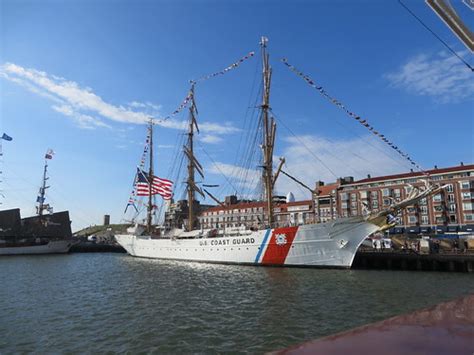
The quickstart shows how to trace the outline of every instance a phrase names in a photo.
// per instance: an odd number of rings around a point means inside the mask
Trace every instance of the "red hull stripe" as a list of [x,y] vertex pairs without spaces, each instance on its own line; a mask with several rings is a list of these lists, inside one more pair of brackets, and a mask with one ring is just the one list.
[[280,265],[284,264],[297,232],[298,227],[287,227],[283,228],[277,228],[272,231],[272,235],[267,248],[264,255],[262,259],[262,264]]

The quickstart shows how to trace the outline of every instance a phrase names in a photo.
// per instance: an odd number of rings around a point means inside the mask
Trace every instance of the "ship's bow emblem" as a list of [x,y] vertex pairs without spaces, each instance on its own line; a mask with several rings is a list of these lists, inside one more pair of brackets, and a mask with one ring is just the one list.
[[276,237],[276,244],[281,246],[287,244],[287,238],[285,234],[277,234]]

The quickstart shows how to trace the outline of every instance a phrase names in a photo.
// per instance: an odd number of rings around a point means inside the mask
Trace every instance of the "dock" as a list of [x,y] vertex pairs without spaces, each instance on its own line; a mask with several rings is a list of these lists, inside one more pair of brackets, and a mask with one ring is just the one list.
[[353,265],[353,269],[373,269],[396,270],[423,271],[437,271],[460,272],[466,272],[470,273],[474,272],[474,253],[449,253],[427,254],[418,253],[411,251],[386,251],[382,252],[376,251],[358,251],[355,257]]

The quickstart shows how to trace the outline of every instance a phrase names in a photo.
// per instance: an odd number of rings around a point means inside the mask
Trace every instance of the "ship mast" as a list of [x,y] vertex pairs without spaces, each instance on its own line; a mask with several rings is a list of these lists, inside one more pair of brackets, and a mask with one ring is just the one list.
[[263,36],[260,43],[262,52],[263,74],[263,82],[262,103],[261,107],[262,111],[262,124],[263,142],[262,146],[263,160],[263,174],[262,178],[264,185],[265,196],[267,204],[268,225],[271,227],[274,221],[273,200],[273,187],[274,183],[273,170],[273,153],[276,131],[276,126],[273,117],[269,117],[269,110],[270,90],[272,70],[269,64],[269,55],[267,52],[267,47],[268,39]]
[[189,232],[194,228],[195,220],[194,210],[195,192],[197,192],[204,197],[204,194],[195,182],[195,171],[197,171],[202,178],[203,176],[203,168],[194,155],[194,146],[193,142],[194,132],[194,128],[199,134],[199,129],[196,118],[197,112],[194,95],[195,82],[191,82],[190,97],[189,115],[188,138],[187,144],[184,148],[184,152],[188,159],[188,176],[187,183],[188,205],[188,221],[187,228]]
[[47,184],[46,183],[49,178],[47,176],[47,170],[48,166],[47,162],[48,160],[45,156],[45,161],[43,175],[42,186],[40,187],[39,194],[37,201],[38,202],[37,211],[38,216],[42,216],[45,208],[44,202],[45,200],[45,195],[46,189],[50,187],[45,185]]
[[153,176],[153,122],[150,118],[149,129],[149,135],[150,139],[149,144],[149,168],[148,175],[149,193],[148,197],[147,218],[147,232],[150,233],[152,232],[152,226],[153,204],[153,195],[152,190]]

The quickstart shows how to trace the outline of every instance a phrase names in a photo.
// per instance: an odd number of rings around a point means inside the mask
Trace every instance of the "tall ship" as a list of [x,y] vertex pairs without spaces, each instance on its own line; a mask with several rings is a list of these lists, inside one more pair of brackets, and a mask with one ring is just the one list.
[[[196,174],[204,180],[203,168],[194,152],[194,136],[199,133],[195,95],[195,81],[191,81],[190,91],[185,101],[189,106],[189,116],[186,143],[183,147],[184,156],[187,162],[186,198],[181,207],[181,212],[170,215],[179,222],[168,221],[160,226],[154,226],[151,219],[156,209],[153,196],[161,195],[165,201],[172,198],[173,184],[170,180],[160,178],[154,175],[153,164],[153,121],[150,121],[144,154],[148,155],[149,166],[146,172],[143,156],[135,178],[133,196],[142,196],[149,199],[146,204],[147,214],[146,223],[141,224],[137,223],[128,229],[128,233],[115,236],[117,241],[132,256],[138,257],[214,263],[277,266],[294,266],[350,268],[359,247],[366,238],[372,234],[393,227],[396,223],[396,215],[404,208],[430,195],[440,191],[442,187],[430,182],[428,176],[424,188],[414,188],[404,201],[394,202],[384,210],[374,212],[368,211],[362,216],[336,218],[328,222],[303,224],[289,223],[282,225],[275,217],[276,198],[274,191],[275,184],[279,176],[285,175],[303,187],[313,191],[297,178],[283,170],[284,157],[274,166],[273,159],[277,125],[270,106],[270,98],[272,71],[267,48],[268,40],[263,36],[261,42],[263,90],[259,107],[259,126],[257,132],[261,132],[261,185],[264,204],[263,212],[254,217],[257,222],[250,226],[243,225],[235,228],[206,228],[199,224],[197,216],[198,207],[197,196],[208,196],[218,204],[224,204],[204,187],[212,185],[205,185],[195,179]],[[237,63],[224,70],[235,68]],[[305,81],[311,80],[304,76]]]
[[45,203],[45,193],[48,188],[47,183],[48,178],[47,174],[48,162],[52,157],[54,152],[49,149],[45,155],[45,160],[42,183],[37,198],[36,215],[31,217],[21,218],[20,209],[12,209],[0,211],[0,255],[50,254],[63,253],[68,253],[73,244],[71,227],[71,223],[68,211],[54,212],[50,204]]

